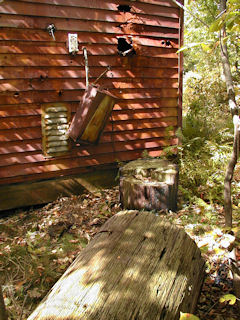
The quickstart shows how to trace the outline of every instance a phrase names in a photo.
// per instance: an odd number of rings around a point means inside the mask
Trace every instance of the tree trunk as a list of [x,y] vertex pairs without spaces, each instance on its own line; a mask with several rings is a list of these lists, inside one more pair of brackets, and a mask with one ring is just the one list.
[[180,312],[194,312],[204,277],[204,263],[199,249],[194,242],[183,230],[169,223],[149,212],[129,211],[124,211],[117,214],[107,221],[96,236],[80,254],[28,319],[29,320],[99,320],[156,320],[162,319],[175,320],[179,319]]
[[238,299],[237,301],[237,305],[240,311],[240,262],[238,256],[239,258],[240,249],[236,248],[232,251],[231,256],[232,254],[232,259],[230,259],[230,268],[232,272],[233,284],[234,293]]
[[2,291],[2,288],[0,284],[0,320],[7,320],[8,316],[7,318],[7,315],[4,302]]
[[[232,208],[231,189],[231,185],[235,166],[237,162],[239,150],[239,124],[238,107],[236,101],[234,87],[230,65],[227,47],[226,42],[222,41],[226,34],[226,29],[223,25],[220,36],[221,36],[220,46],[221,50],[221,57],[223,68],[227,89],[230,110],[233,118],[234,130],[234,138],[232,155],[227,167],[224,183],[224,205],[225,219],[225,223],[227,227],[232,227]],[[220,0],[221,9],[222,13],[225,9],[226,11],[226,6],[227,0]]]
[[232,227],[232,207],[231,190],[231,186],[234,170],[235,167],[237,162],[238,156],[239,133],[237,125],[235,129],[234,127],[234,137],[233,148],[231,158],[227,166],[224,182],[224,203],[225,223],[226,227]]

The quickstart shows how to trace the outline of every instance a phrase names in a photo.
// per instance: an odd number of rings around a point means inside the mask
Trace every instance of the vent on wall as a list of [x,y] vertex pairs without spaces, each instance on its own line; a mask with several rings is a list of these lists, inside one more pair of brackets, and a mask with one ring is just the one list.
[[43,152],[46,157],[53,157],[60,156],[66,154],[70,150],[70,146],[67,134],[67,131],[69,127],[70,119],[70,108],[66,104],[60,103],[55,103],[42,106],[42,136]]

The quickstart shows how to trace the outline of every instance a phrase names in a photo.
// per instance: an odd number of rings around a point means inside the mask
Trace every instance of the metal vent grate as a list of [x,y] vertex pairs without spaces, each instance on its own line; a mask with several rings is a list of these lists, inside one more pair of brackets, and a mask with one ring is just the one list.
[[59,156],[65,154],[70,150],[70,146],[67,134],[67,131],[69,127],[70,119],[70,108],[66,104],[58,103],[50,104],[42,106],[42,134],[43,152],[46,157],[54,157]]

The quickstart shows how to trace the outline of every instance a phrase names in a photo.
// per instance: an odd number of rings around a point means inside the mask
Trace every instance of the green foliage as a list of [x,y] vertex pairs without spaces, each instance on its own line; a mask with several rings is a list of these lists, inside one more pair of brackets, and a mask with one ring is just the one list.
[[185,195],[187,194],[189,199],[195,196],[206,200],[207,201],[213,201],[222,202],[222,195],[225,170],[225,166],[232,148],[227,142],[223,144],[223,140],[231,136],[230,131],[226,129],[222,131],[222,122],[216,124],[215,121],[216,130],[208,123],[207,118],[205,122],[200,118],[198,113],[193,116],[190,113],[185,117],[182,131],[177,133],[182,143],[178,148],[179,149],[180,175],[180,181],[182,189],[185,189]]
[[[224,41],[226,41],[228,45],[230,62],[233,67],[232,70],[234,77],[239,76],[238,66],[239,54],[239,48],[240,40],[239,36],[240,26],[240,21],[239,0],[227,0],[227,11],[222,13],[220,11],[220,1],[204,0],[199,0],[197,1],[190,1],[186,2],[188,11],[185,12],[185,22],[184,47],[179,51],[184,50],[185,58],[185,72],[193,71],[196,72],[205,70],[205,75],[211,76],[211,70],[218,69],[221,62],[219,52],[220,37],[219,36],[220,31],[225,23],[228,34]],[[199,16],[203,22],[203,24],[198,20]]]
[[180,312],[180,316],[179,320],[188,320],[186,319],[191,320],[200,320],[198,317],[192,314],[188,313],[184,313]]
[[[214,202],[223,203],[223,184],[225,172],[225,167],[231,152],[231,146],[233,137],[232,132],[232,123],[231,116],[228,111],[227,100],[224,83],[220,77],[218,71],[214,70],[211,78],[206,78],[200,72],[195,76],[190,77],[185,81],[184,100],[184,113],[182,130],[177,130],[177,135],[181,143],[178,147],[178,159],[180,167],[180,188],[183,198],[189,202],[193,202],[197,199],[201,198],[208,202]],[[165,149],[165,153],[169,159],[174,147]]]
[[228,302],[230,305],[234,305],[235,304],[237,299],[235,295],[231,294],[227,294],[223,296],[219,299],[220,303]]
[[[184,50],[184,90],[183,113],[183,130],[176,132],[182,144],[178,145],[180,170],[180,190],[184,198],[190,202],[196,202],[196,199],[202,199],[207,202],[223,203],[223,184],[226,165],[230,157],[233,138],[233,127],[228,105],[228,100],[221,62],[219,46],[220,41],[219,31],[225,23],[229,34],[224,41],[228,42],[230,61],[233,65],[232,71],[235,84],[239,83],[240,77],[238,69],[239,49],[239,37],[236,32],[239,27],[239,0],[229,0],[226,12],[220,13],[220,1],[204,0],[184,2],[188,9],[185,13],[185,47],[179,50]],[[239,191],[239,186],[233,184],[233,193]],[[166,152],[168,157],[171,153],[170,147]],[[201,24],[198,18],[204,22]]]
[[210,31],[212,32],[216,32],[221,30],[224,25],[226,25],[227,31],[233,33],[239,33],[240,29],[240,7],[239,0],[228,0],[227,3],[227,8],[226,12],[222,13],[221,12],[219,16],[210,26]]
[[[185,201],[194,202],[199,198],[209,202],[223,203],[223,184],[225,173],[225,168],[231,152],[231,146],[233,137],[232,132],[232,123],[226,102],[226,97],[224,85],[220,80],[211,80],[204,78],[191,78],[187,81],[190,85],[186,86],[184,104],[185,115],[183,118],[183,127],[177,131],[177,135],[181,143],[178,147],[178,159],[180,167],[180,192]],[[164,149],[168,159],[171,155],[171,153],[176,146]]]

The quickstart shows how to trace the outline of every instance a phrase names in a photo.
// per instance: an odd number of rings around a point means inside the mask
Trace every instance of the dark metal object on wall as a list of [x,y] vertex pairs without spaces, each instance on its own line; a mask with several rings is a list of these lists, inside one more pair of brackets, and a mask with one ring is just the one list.
[[56,30],[56,28],[54,24],[52,23],[53,24],[49,24],[47,27],[47,31],[50,33],[48,34],[52,36],[54,41],[56,40],[55,37],[54,33]]

